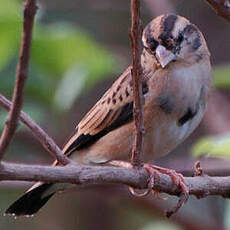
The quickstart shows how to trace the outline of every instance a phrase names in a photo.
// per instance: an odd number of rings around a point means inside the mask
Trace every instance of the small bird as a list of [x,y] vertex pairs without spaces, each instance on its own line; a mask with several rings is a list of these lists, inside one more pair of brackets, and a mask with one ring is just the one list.
[[[166,14],[157,17],[146,26],[143,32],[142,38],[143,50],[141,56],[142,78],[142,91],[144,99],[143,112],[144,126],[145,128],[143,150],[145,162],[167,154],[188,137],[199,124],[204,114],[212,85],[212,71],[210,61],[210,54],[205,40],[199,29],[185,18],[174,14]],[[133,92],[131,72],[132,66],[129,66],[105,93],[102,97],[83,118],[77,126],[74,134],[63,148],[63,153],[73,160],[85,164],[97,164],[108,163],[114,160],[129,160],[132,148],[134,128],[133,111]],[[17,215],[31,215],[35,213],[58,191],[64,188],[64,185],[38,182],[16,201],[6,210],[6,214]],[[53,165],[57,165],[56,161]]]

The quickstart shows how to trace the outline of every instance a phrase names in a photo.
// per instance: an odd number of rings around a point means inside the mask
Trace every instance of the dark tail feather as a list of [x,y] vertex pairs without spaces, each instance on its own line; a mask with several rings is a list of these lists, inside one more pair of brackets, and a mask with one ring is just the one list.
[[17,216],[24,215],[32,215],[38,211],[41,207],[45,205],[48,200],[53,196],[55,192],[50,193],[45,196],[45,192],[54,184],[50,183],[44,183],[46,184],[41,184],[41,185],[27,192],[21,197],[12,204],[5,212],[5,214],[9,214]]

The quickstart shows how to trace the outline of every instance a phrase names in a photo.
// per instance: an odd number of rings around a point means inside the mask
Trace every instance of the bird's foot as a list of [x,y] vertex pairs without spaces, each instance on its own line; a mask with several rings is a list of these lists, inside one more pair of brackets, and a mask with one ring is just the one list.
[[[167,211],[166,216],[169,217],[175,213],[185,204],[189,197],[189,190],[186,184],[186,182],[182,174],[178,173],[174,170],[161,167],[149,164],[144,164],[143,166],[149,175],[148,189],[143,192],[137,192],[137,190],[132,187],[128,187],[132,195],[139,197],[145,196],[151,192],[156,198],[163,200],[165,200],[165,198],[160,197],[158,191],[154,189],[155,183],[159,179],[160,173],[163,174],[167,175],[171,178],[173,182],[181,191],[181,192],[178,203],[177,204],[172,210]],[[132,167],[131,163],[127,162],[119,161],[112,161],[111,164],[115,166],[123,167],[128,168],[132,168]]]
[[175,185],[179,187],[181,189],[182,193],[186,194],[188,197],[189,191],[189,190],[186,184],[186,182],[182,174],[178,173],[174,170],[161,167],[153,165],[145,164],[144,166],[147,171],[148,172],[149,172],[149,168],[153,169],[155,174],[155,176],[159,177],[159,173],[161,173],[170,176],[170,177]]
[[172,210],[168,211],[167,210],[166,216],[169,217],[173,214],[177,212],[187,201],[189,197],[189,190],[185,180],[182,174],[178,173],[174,170],[161,167],[153,165],[148,164],[144,164],[144,167],[150,176],[150,186],[154,187],[154,179],[153,182],[151,178],[155,178],[155,181],[158,177],[159,179],[159,173],[167,175],[171,178],[173,182],[181,191],[180,197],[178,202],[177,204]]

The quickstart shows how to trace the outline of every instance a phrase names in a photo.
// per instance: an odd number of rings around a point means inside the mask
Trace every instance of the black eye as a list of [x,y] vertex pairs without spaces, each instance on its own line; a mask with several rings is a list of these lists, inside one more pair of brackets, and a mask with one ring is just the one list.
[[154,52],[159,44],[160,43],[156,40],[152,38],[151,39],[147,39],[147,43],[149,47],[151,50],[152,51]]
[[177,39],[180,44],[184,39],[184,35],[180,32],[179,31],[178,39]]

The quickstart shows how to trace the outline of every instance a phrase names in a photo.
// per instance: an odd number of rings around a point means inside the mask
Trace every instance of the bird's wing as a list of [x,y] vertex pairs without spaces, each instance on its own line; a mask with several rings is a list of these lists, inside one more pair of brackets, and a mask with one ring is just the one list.
[[[106,92],[102,97],[95,105],[84,117],[81,121],[76,128],[76,132],[69,140],[63,149],[63,152],[68,155],[72,153],[73,151],[78,150],[87,146],[94,142],[112,130],[132,120],[133,116],[133,95],[131,73],[131,67],[128,67],[118,79],[114,83],[110,89],[106,91]],[[143,84],[143,93],[147,92],[146,85],[147,84]]]

